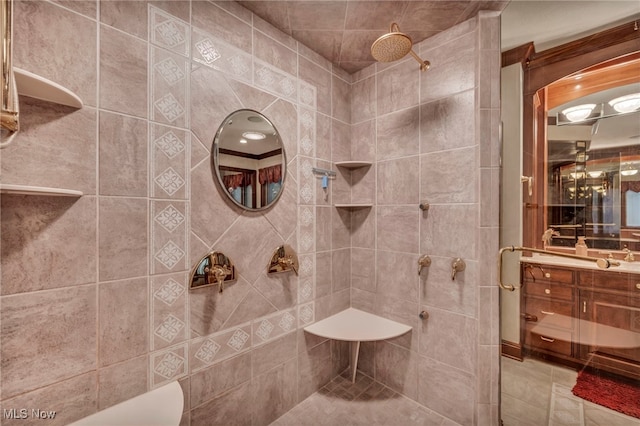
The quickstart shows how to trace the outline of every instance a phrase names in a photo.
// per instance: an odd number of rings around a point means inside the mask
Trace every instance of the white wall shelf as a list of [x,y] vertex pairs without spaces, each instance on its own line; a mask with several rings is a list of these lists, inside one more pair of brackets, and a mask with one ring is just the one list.
[[13,66],[13,69],[18,93],[22,95],[79,109],[83,107],[83,102],[77,95],[68,89],[56,83],[28,71]]
[[355,209],[364,208],[368,208],[373,206],[373,204],[369,203],[350,204],[346,204],[338,203],[340,204],[335,204],[333,205],[337,208]]
[[355,382],[360,344],[363,341],[375,341],[384,340],[400,336],[412,330],[411,326],[406,325],[353,308],[349,308],[336,314],[324,319],[304,328],[305,331],[318,336],[330,339],[350,342],[350,350],[351,356],[350,361],[352,376],[352,382]]
[[61,188],[42,187],[22,185],[4,184],[0,184],[0,193],[4,194],[23,195],[50,196],[80,197],[84,194],[80,191]]
[[363,167],[367,167],[372,165],[372,161],[341,161],[335,163],[336,166],[345,168],[350,169],[354,169]]

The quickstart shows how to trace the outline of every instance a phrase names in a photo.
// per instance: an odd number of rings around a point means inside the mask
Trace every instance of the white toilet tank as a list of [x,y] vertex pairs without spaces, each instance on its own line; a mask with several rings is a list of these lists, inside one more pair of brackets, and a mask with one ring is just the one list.
[[172,382],[168,384],[120,403],[70,424],[70,426],[179,426],[183,410],[183,392],[178,382]]

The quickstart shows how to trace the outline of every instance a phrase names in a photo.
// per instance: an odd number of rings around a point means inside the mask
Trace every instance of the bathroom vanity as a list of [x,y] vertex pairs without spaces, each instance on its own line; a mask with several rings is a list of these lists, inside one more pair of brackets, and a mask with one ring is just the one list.
[[635,379],[640,379],[640,268],[622,268],[603,271],[591,266],[575,266],[552,264],[533,256],[530,261],[523,258],[520,269],[521,281],[521,340],[525,355],[556,361],[576,367],[590,366]]

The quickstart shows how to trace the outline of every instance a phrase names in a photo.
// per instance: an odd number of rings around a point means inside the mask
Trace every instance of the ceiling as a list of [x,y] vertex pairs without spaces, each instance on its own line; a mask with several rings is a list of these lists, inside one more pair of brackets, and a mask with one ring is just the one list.
[[371,44],[380,36],[388,32],[391,22],[397,22],[401,32],[408,34],[415,44],[472,17],[480,10],[502,11],[502,51],[533,41],[538,52],[583,36],[595,30],[600,30],[626,22],[635,17],[640,19],[640,2],[636,0],[601,0],[597,1],[549,0],[532,1],[526,0],[406,0],[385,1],[373,0],[362,1],[354,0],[249,0],[238,2],[260,17],[307,46],[349,73],[353,73],[374,63],[370,50]]
[[343,0],[312,1],[306,0],[283,0],[281,1],[239,1],[239,3],[279,29],[291,36],[349,73],[353,73],[374,63],[370,50],[372,43],[379,37],[389,31],[391,22],[397,23],[401,32],[407,33],[415,44],[474,16],[478,10],[488,10],[501,11],[509,2],[505,0],[409,0],[384,1],[372,0],[365,1]]

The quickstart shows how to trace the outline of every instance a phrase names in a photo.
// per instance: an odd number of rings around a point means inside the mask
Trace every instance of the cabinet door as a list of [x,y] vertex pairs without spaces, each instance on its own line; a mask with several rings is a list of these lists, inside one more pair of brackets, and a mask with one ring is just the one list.
[[605,293],[584,290],[580,290],[579,308],[580,312],[579,331],[578,336],[580,347],[580,357],[594,367],[600,367],[617,373],[636,377],[640,375],[640,297],[636,295],[629,295]]

